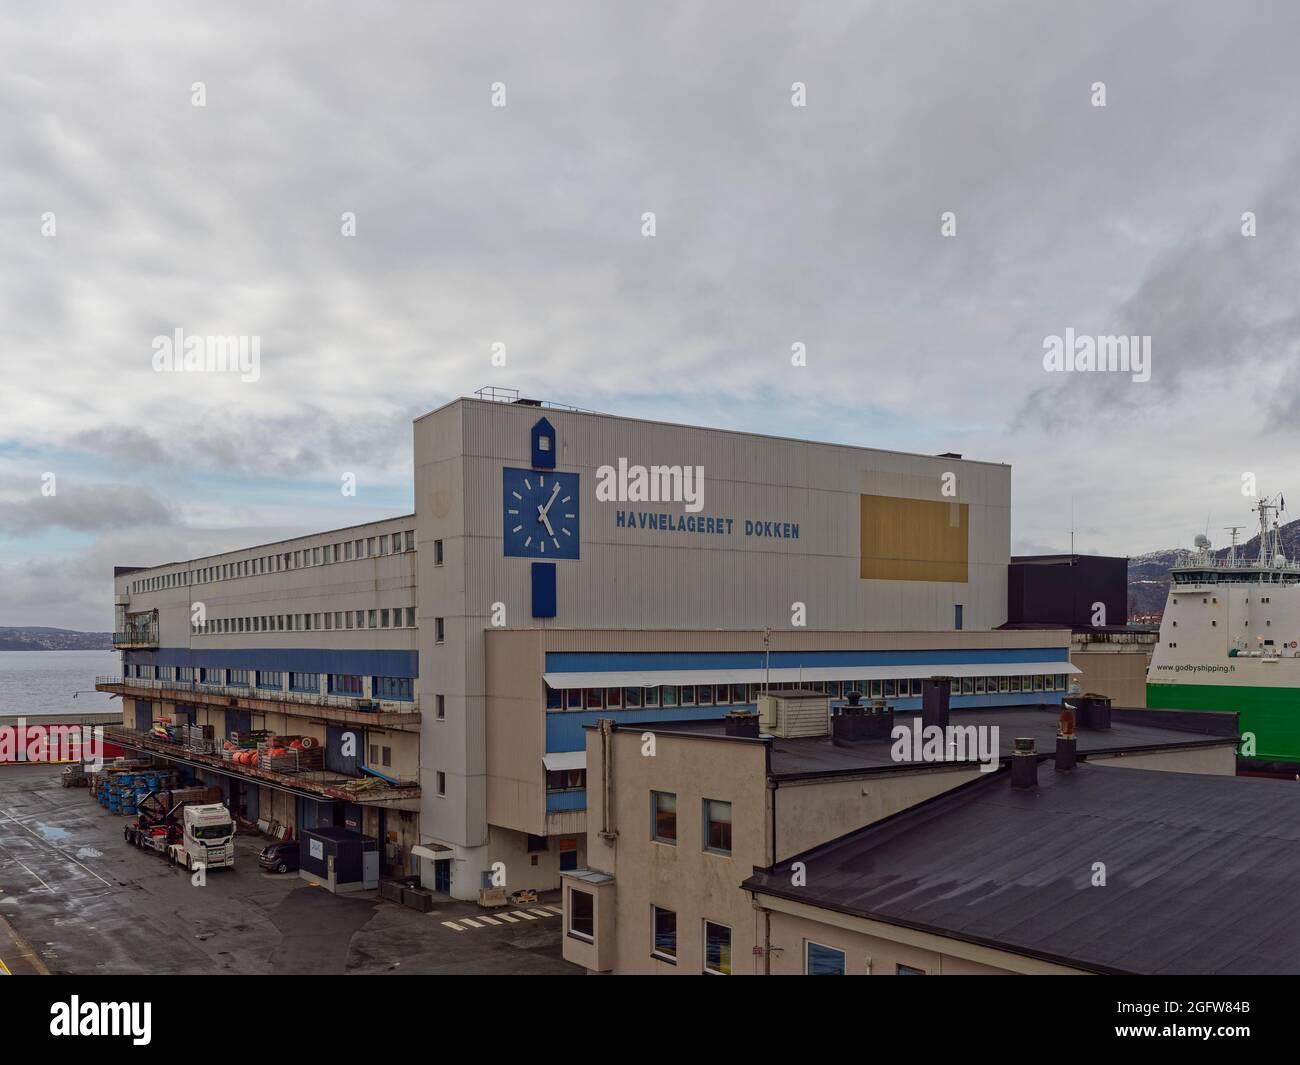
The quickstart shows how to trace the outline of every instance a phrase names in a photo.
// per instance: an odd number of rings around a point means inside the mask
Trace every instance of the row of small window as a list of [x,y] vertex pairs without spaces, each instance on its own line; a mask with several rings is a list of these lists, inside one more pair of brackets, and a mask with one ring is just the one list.
[[[732,846],[731,802],[704,798],[702,802],[702,850],[722,855],[730,855]],[[655,842],[676,846],[678,841],[677,795],[673,793],[650,791],[650,838]]]
[[[846,954],[843,950],[805,939],[804,958],[804,972],[808,975],[847,975]],[[895,965],[895,975],[927,975],[925,970],[900,963]]]
[[[309,548],[174,572],[132,582],[132,592],[154,591],[334,563],[415,551],[415,530],[408,530]],[[435,564],[440,566],[442,559],[442,541],[435,541]]]
[[[225,687],[255,687],[259,689],[284,691],[286,675],[289,691],[320,694],[323,675],[328,694],[361,697],[364,693],[363,678],[358,675],[346,675],[223,668],[136,665],[125,667],[125,676],[174,682],[207,684]],[[371,677],[372,699],[410,701],[414,699],[414,679],[407,677]]]
[[[726,925],[705,919],[703,923],[703,972],[713,975],[732,975],[732,928]],[[651,928],[652,956],[675,965],[678,961],[677,915],[675,911],[651,904]],[[570,898],[568,934],[586,942],[594,942],[594,896],[589,892],[571,888]]]
[[[738,705],[755,703],[762,689],[760,684],[720,684],[716,685],[665,685],[643,688],[604,688],[558,689],[545,685],[546,708],[552,710],[586,710]],[[1065,674],[954,678],[952,695],[964,695],[1057,691],[1067,691]],[[865,681],[821,681],[805,683],[801,687],[827,694],[832,699],[846,698],[855,691],[867,698],[919,697],[923,691],[920,678]]]
[[192,626],[192,635],[295,631],[305,631],[377,628],[414,628],[416,624],[415,607],[371,609],[283,615],[255,616],[228,618],[211,618]]

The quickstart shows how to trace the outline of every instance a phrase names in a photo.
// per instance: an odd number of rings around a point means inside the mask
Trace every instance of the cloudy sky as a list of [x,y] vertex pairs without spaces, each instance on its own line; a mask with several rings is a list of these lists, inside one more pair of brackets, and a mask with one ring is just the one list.
[[[1300,253],[1300,7],[1292,3],[685,3],[61,4],[5,5],[0,25],[0,624],[111,628],[111,566],[151,564],[411,510],[411,417],[488,384],[607,412],[931,453],[951,450],[1013,465],[1013,551],[1066,549],[1073,511],[1078,549],[1135,555],[1249,518],[1240,475],[1300,497]],[[153,340],[176,331],[261,337],[260,378],[153,372]],[[1045,371],[1043,338],[1065,334],[1151,336],[1152,378]],[[342,473],[357,474],[356,498],[340,495]],[[791,366],[793,343],[806,344],[807,366]],[[793,83],[806,85],[806,107],[792,106]],[[493,344],[505,344],[506,367],[491,365]]]

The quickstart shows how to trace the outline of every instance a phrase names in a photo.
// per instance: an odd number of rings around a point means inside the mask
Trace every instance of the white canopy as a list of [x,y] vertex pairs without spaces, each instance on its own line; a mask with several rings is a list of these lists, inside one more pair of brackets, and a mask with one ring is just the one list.
[[543,757],[544,768],[548,771],[582,769],[586,769],[586,750],[581,751],[545,753]]
[[805,682],[841,680],[877,680],[926,678],[939,676],[951,678],[1048,674],[1076,674],[1082,671],[1066,661],[1045,661],[952,664],[926,663],[911,665],[772,668],[769,672],[761,668],[700,670],[649,670],[616,672],[544,673],[545,683],[554,689],[609,687],[657,687],[663,685],[731,684],[761,684],[769,679],[775,685],[783,686]]

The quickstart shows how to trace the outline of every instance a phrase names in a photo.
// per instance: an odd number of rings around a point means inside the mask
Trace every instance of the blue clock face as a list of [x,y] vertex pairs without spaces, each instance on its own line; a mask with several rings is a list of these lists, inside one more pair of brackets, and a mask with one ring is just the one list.
[[547,559],[579,559],[579,474],[507,467],[503,471],[503,527],[504,549],[507,556]]

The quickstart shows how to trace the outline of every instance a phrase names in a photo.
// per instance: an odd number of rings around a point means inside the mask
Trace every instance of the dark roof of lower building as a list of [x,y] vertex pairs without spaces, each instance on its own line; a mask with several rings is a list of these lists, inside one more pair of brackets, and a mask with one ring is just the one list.
[[[1300,909],[1294,905],[1295,884],[1300,882],[1300,784],[1289,782],[1080,764],[1073,772],[1057,773],[1049,761],[1040,765],[1037,790],[1013,789],[1004,770],[792,858],[745,881],[745,889],[1098,972],[1181,974],[1300,973]],[[804,862],[807,887],[792,887],[791,861]],[[1094,886],[1099,862],[1104,864],[1105,886]]]
[[[1192,746],[1212,746],[1238,741],[1237,714],[1228,712],[1160,710],[1115,707],[1111,712],[1111,728],[1102,730],[1077,729],[1077,749],[1080,756],[1110,754]],[[776,737],[738,738],[741,742],[771,742],[769,770],[774,778],[792,778],[899,768],[913,764],[910,759],[898,761],[892,757],[893,740],[843,740],[824,735],[789,739]],[[949,723],[956,726],[998,726],[999,758],[1009,758],[1015,737],[1033,737],[1040,755],[1054,752],[1060,709],[1057,705],[952,709]],[[626,723],[616,727],[638,732],[650,730],[662,735],[724,737],[726,721],[722,718]],[[911,725],[920,717],[920,711],[895,711],[894,723]]]

